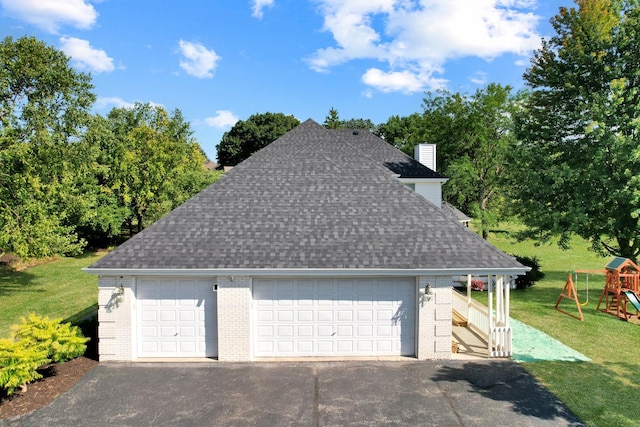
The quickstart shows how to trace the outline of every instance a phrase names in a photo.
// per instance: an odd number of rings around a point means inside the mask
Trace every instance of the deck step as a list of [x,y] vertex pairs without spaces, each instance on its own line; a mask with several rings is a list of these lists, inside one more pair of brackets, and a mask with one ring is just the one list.
[[458,326],[467,327],[467,319],[465,318],[455,310],[452,310],[452,325],[454,326]]

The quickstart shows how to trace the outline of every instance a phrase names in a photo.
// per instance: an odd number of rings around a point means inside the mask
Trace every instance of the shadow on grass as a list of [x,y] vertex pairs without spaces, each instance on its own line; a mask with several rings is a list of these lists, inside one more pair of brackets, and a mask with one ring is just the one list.
[[570,409],[590,425],[620,427],[626,426],[633,427],[640,425],[640,416],[637,399],[631,398],[640,395],[640,384],[637,379],[638,373],[638,365],[633,363],[617,362],[603,364],[597,363],[540,362],[522,365],[529,371],[536,375],[544,378],[550,389],[556,393],[559,399],[569,401]]
[[7,296],[17,293],[40,293],[45,291],[41,288],[37,288],[38,284],[33,280],[37,277],[25,271],[15,271],[8,267],[4,266],[0,266],[0,297]]
[[[452,383],[451,389],[458,387],[461,382],[467,382],[473,392],[478,393],[483,397],[491,400],[511,403],[512,412],[541,420],[562,420],[570,426],[583,426],[580,421],[560,400],[535,380],[536,379],[517,363],[494,362],[467,362],[459,366],[451,365],[442,367],[432,378],[445,393],[448,388],[447,383]],[[504,420],[497,420],[498,424]]]

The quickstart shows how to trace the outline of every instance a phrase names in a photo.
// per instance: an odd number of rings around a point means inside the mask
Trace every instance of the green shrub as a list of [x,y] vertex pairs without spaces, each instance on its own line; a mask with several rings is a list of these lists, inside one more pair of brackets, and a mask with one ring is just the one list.
[[22,341],[14,341],[7,339],[0,339],[0,386],[6,389],[8,396],[12,394],[17,387],[26,388],[26,384],[41,378],[43,376],[36,370],[41,366],[50,362],[46,351],[40,348],[31,346]]
[[540,261],[538,257],[532,256],[534,257],[513,255],[517,261],[526,266],[531,267],[531,270],[524,275],[518,276],[515,281],[517,289],[525,289],[533,285],[537,281],[544,278],[545,274],[540,270]]
[[16,340],[23,341],[29,345],[42,350],[46,352],[47,356],[54,362],[64,362],[84,354],[86,350],[86,343],[89,339],[84,337],[78,326],[73,326],[69,323],[60,323],[62,319],[55,319],[51,320],[47,317],[41,317],[31,313],[27,319],[21,317],[21,324],[12,327]]

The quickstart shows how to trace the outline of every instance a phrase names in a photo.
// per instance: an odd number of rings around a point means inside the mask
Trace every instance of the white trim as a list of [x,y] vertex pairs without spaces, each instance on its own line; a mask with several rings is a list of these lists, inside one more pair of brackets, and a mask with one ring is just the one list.
[[400,182],[405,183],[441,183],[441,184],[445,183],[450,179],[448,178],[440,177],[442,178],[398,178]]
[[522,268],[485,268],[431,269],[343,269],[339,268],[325,269],[318,268],[306,269],[281,269],[275,268],[253,269],[167,269],[152,268],[148,269],[84,268],[82,270],[90,274],[99,275],[160,276],[203,276],[207,277],[218,276],[275,276],[330,277],[343,276],[347,277],[356,276],[409,276],[482,275],[493,274],[521,275],[530,270],[530,266]]

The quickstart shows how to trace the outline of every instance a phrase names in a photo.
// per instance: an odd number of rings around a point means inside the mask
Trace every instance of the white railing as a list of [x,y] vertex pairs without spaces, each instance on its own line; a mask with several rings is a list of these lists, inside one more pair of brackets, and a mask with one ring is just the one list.
[[493,325],[490,325],[489,308],[452,289],[452,308],[467,320],[468,327],[480,335],[488,343],[489,357],[507,357],[511,356],[511,345],[512,339],[510,326],[506,326],[501,322],[497,323],[494,314]]
[[457,312],[464,318],[468,318],[468,308],[467,297],[461,294],[452,288],[452,292],[453,296],[452,301],[452,308]]
[[500,326],[492,328],[491,341],[489,347],[491,349],[490,353],[490,357],[510,357],[512,352],[511,349],[511,328],[509,327]]

